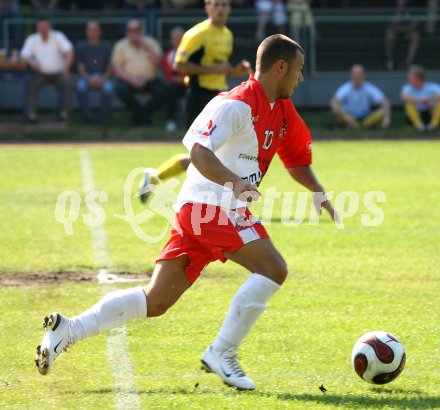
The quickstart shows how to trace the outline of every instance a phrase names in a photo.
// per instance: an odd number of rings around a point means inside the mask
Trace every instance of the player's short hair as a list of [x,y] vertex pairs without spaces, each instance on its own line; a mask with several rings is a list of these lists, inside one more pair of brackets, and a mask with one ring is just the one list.
[[269,71],[272,66],[279,60],[285,60],[290,65],[295,59],[298,51],[304,54],[304,50],[297,42],[286,36],[281,34],[275,34],[264,39],[258,48],[256,59],[256,70],[263,73]]
[[426,77],[425,71],[423,67],[421,66],[416,65],[412,65],[411,67],[410,65],[409,71],[418,77],[420,80],[425,81]]

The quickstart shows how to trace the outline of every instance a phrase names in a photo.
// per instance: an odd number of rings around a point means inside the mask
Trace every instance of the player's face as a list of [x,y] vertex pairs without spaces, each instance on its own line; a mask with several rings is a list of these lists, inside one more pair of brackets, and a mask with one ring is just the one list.
[[205,7],[206,12],[214,25],[219,25],[221,26],[225,24],[228,17],[231,11],[229,0],[211,0],[209,4],[208,2]]
[[277,97],[281,99],[286,99],[290,98],[291,94],[295,91],[296,87],[304,81],[302,71],[304,67],[304,54],[298,51],[297,52],[296,57],[280,80],[278,88]]

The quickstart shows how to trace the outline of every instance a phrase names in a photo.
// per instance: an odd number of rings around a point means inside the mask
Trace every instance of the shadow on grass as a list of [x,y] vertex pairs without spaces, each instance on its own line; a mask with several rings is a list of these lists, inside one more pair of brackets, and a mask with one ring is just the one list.
[[[403,409],[425,409],[438,408],[440,405],[440,396],[429,396],[421,394],[417,389],[416,391],[374,389],[374,393],[379,394],[388,393],[380,397],[376,397],[359,395],[344,395],[327,393],[325,394],[308,394],[282,393],[256,392],[252,393],[265,397],[277,398],[278,400],[293,401],[313,402],[320,405],[344,406],[350,409],[381,408],[387,407]],[[416,394],[416,397],[393,397],[389,394]]]
[[[429,396],[425,395],[419,390],[390,389],[374,388],[369,392],[377,395],[377,397],[364,395],[346,395],[326,393],[327,394],[298,394],[287,392],[283,393],[263,391],[254,391],[242,392],[232,389],[228,389],[222,390],[190,387],[170,388],[163,387],[125,392],[131,394],[154,395],[192,395],[196,394],[207,395],[231,394],[256,396],[259,397],[274,398],[281,401],[292,402],[304,402],[304,408],[308,408],[306,403],[314,403],[320,407],[327,406],[339,406],[351,409],[381,408],[388,407],[400,409],[431,409],[440,407],[440,396]],[[103,389],[97,389],[81,391],[82,394],[88,394],[95,395],[112,393],[116,393],[117,389],[105,388]],[[413,397],[392,397],[395,395],[413,395]],[[67,393],[77,393],[72,391]]]

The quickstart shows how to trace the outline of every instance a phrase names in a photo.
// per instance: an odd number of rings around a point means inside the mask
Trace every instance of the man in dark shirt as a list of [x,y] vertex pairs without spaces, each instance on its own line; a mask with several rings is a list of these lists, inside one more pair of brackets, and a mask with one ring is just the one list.
[[100,124],[104,123],[108,109],[110,105],[113,93],[113,84],[111,80],[111,46],[108,42],[101,40],[101,28],[98,22],[94,21],[88,21],[86,28],[86,32],[87,40],[80,43],[77,47],[77,66],[80,77],[76,85],[78,95],[78,99],[83,112],[84,118],[87,122],[92,119],[92,114],[89,97],[89,91],[99,91],[101,95],[100,106],[98,120]]

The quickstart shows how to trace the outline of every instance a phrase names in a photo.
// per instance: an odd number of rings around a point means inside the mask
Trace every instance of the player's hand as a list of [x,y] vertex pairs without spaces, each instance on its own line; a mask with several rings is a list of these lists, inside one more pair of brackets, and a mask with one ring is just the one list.
[[319,201],[314,202],[314,205],[317,213],[320,215],[322,214],[322,208],[324,208],[329,214],[332,219],[336,224],[340,224],[340,217],[331,204],[330,201],[327,200],[323,202]]
[[234,75],[239,76],[243,76],[247,75],[251,73],[251,66],[250,62],[246,60],[242,60],[235,66],[234,71]]
[[213,67],[214,68],[214,72],[218,74],[227,74],[231,71],[232,67],[230,63],[226,62],[222,62],[224,63],[220,63]]
[[234,183],[232,188],[234,194],[236,198],[244,202],[248,202],[257,201],[261,197],[261,193],[257,189],[255,186],[248,181],[240,179]]

